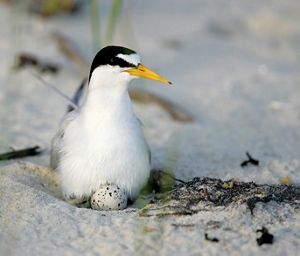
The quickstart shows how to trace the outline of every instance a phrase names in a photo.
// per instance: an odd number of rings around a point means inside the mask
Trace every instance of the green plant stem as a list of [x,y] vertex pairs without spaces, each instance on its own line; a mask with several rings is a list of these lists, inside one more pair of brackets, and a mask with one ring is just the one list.
[[105,43],[108,44],[112,42],[118,18],[119,18],[121,13],[122,7],[122,0],[113,0],[112,6],[109,18],[109,22],[107,28],[105,40]]
[[101,47],[102,43],[101,36],[100,15],[98,3],[98,0],[90,0],[90,4],[89,2],[90,8],[90,12],[91,24],[92,34],[93,48],[95,51],[99,49]]

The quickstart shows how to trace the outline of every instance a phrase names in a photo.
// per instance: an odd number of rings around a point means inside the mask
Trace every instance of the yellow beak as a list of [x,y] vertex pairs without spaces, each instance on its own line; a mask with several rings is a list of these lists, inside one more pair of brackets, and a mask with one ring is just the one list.
[[173,84],[165,78],[148,68],[144,66],[141,64],[140,63],[137,67],[123,71],[124,72],[126,72],[134,76],[140,77],[144,78],[161,82],[167,84]]

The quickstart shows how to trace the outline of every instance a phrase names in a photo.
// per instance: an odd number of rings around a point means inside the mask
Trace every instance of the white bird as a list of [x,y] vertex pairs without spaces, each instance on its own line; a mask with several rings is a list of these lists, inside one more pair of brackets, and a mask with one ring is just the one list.
[[63,119],[59,129],[52,141],[51,158],[51,167],[58,170],[65,200],[88,198],[100,187],[106,184],[112,184],[116,185],[126,192],[128,199],[135,200],[148,179],[150,172],[150,152],[139,122],[133,111],[128,91],[128,84],[134,78],[141,77],[166,83],[171,84],[168,80],[141,64],[140,57],[135,51],[119,46],[107,46],[97,53],[92,63],[89,75],[89,81],[83,102],[80,106],[67,114]]

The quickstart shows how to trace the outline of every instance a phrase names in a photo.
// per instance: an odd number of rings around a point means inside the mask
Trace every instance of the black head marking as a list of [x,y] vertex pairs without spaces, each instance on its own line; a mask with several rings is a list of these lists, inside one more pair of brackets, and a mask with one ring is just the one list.
[[90,79],[93,71],[98,67],[102,65],[106,65],[117,66],[124,68],[136,67],[137,66],[133,64],[128,62],[121,58],[117,57],[117,55],[122,54],[127,55],[136,54],[136,52],[130,49],[124,47],[118,46],[107,46],[100,50],[96,55],[92,63],[89,76],[89,81]]

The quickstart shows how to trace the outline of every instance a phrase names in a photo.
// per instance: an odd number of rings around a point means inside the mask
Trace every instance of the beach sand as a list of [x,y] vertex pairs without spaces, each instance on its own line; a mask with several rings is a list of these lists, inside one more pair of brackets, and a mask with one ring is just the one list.
[[[296,185],[300,183],[300,102],[299,76],[300,62],[300,4],[296,1],[208,1],[168,1],[125,1],[121,23],[118,27],[114,42],[137,50],[142,57],[143,63],[162,74],[173,82],[174,86],[156,84],[150,81],[138,80],[133,82],[133,89],[152,92],[180,106],[195,119],[192,123],[174,120],[160,105],[135,103],[134,108],[143,125],[153,156],[153,169],[169,169],[180,179],[187,181],[195,177],[208,177],[266,184],[279,184],[286,180]],[[300,216],[299,207],[283,202],[257,203],[252,216],[246,205],[233,203],[226,206],[212,206],[191,215],[142,217],[139,209],[132,207],[122,211],[102,212],[71,206],[62,200],[57,174],[48,168],[50,141],[67,106],[65,101],[40,83],[32,74],[32,70],[25,69],[17,72],[13,70],[14,56],[22,52],[32,53],[41,58],[58,64],[61,70],[57,75],[44,75],[44,79],[58,87],[68,95],[72,95],[88,71],[87,67],[74,64],[60,51],[52,34],[58,32],[71,39],[89,63],[95,53],[92,47],[92,40],[88,8],[72,16],[60,15],[45,20],[2,3],[0,7],[1,36],[0,45],[0,153],[6,152],[12,147],[16,149],[38,145],[44,149],[43,155],[24,159],[0,162],[0,255],[7,255],[232,255],[297,255],[300,247]],[[274,237],[274,243],[257,246],[257,230],[265,226]],[[250,165],[244,168],[239,165],[246,159],[246,151],[259,161],[259,166]],[[108,1],[102,4],[103,19],[107,18]],[[205,233],[212,238],[218,238],[219,242],[205,241]]]

